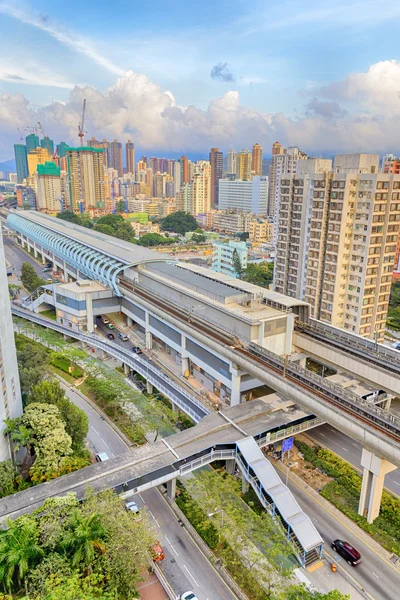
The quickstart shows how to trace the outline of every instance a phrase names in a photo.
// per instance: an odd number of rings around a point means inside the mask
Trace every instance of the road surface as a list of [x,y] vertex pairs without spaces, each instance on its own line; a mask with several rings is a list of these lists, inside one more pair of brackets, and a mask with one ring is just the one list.
[[[329,511],[308,492],[294,483],[289,473],[289,487],[304,512],[310,516],[325,542],[325,550],[334,557],[337,562],[372,595],[375,600],[393,600],[400,597],[400,572],[390,563],[380,556],[376,550],[369,546],[357,535],[350,531],[340,518],[338,519],[334,513]],[[337,538],[346,540],[360,551],[363,560],[361,564],[355,567],[349,565],[330,548],[331,542]]]
[[[159,538],[165,554],[165,559],[159,564],[175,592],[180,594],[191,589],[196,595],[199,600],[237,600],[237,598],[229,589],[188,534],[185,528],[179,524],[169,506],[157,489],[151,489],[142,494],[135,496],[134,499],[139,506],[147,506],[151,517],[159,533]],[[89,421],[88,441],[90,446],[96,453],[105,452],[111,457],[127,451],[127,447],[117,434],[76,392],[67,385],[61,384],[70,400],[87,414]]]
[[5,253],[6,257],[13,266],[14,268],[13,273],[19,277],[20,275],[22,264],[23,262],[27,262],[33,266],[37,274],[42,278],[46,279],[46,273],[43,273],[43,268],[45,268],[45,265],[39,264],[35,259],[22,249],[7,236],[3,236],[4,245]]
[[[362,471],[361,462],[362,445],[351,439],[343,433],[327,424],[326,424],[311,430],[306,434],[311,438],[325,446],[330,450],[334,452],[358,469]],[[397,495],[400,495],[400,469],[396,469],[385,476],[385,487]]]

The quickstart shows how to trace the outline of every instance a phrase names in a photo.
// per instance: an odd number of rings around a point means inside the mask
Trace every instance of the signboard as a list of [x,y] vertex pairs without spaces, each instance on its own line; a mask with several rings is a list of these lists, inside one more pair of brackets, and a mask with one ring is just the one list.
[[289,437],[291,438],[284,439],[282,443],[282,453],[289,451],[293,446],[293,442],[294,438],[293,437]]

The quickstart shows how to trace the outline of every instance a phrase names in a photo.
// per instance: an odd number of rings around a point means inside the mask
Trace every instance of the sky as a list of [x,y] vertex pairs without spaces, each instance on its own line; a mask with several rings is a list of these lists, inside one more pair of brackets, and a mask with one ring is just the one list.
[[197,2],[182,0],[153,0],[149,2],[134,0],[70,0],[61,3],[48,0],[0,0],[0,36],[3,44],[0,59],[0,161],[12,158],[14,144],[27,134],[25,128],[41,122],[49,138],[78,145],[77,131],[83,99],[87,98],[86,136],[126,141],[132,138],[140,154],[164,156],[206,154],[213,145],[224,151],[261,144],[267,157],[274,141],[300,148],[310,154],[327,156],[337,152],[400,152],[400,63],[398,37],[400,2],[396,0],[266,0],[204,0]]

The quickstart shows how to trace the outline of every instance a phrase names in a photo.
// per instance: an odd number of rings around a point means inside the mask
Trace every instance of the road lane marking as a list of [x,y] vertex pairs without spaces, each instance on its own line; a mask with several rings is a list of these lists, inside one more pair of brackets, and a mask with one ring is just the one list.
[[357,448],[359,448],[359,445],[354,442],[352,442],[352,445]]
[[316,521],[314,522],[318,523],[318,519],[314,517],[311,517],[313,521]]
[[161,527],[159,523],[150,510],[149,512],[151,516],[154,520],[158,527],[161,529]]
[[143,503],[144,505],[145,503],[145,502],[141,494],[139,494],[139,496],[141,500]]
[[194,582],[197,587],[201,587],[199,585],[189,570],[186,566],[187,565],[183,565],[187,572]]
[[101,438],[101,440],[107,448],[109,448],[108,444],[105,442],[103,438]]
[[98,435],[99,435],[99,433],[92,425],[90,426],[93,431]]
[[343,446],[341,447],[342,449],[343,450],[347,452],[348,450],[344,447]]
[[306,494],[309,498],[315,502],[325,511],[329,514],[339,523],[347,529],[351,534],[355,536],[367,547],[380,559],[389,566],[398,574],[398,569],[388,560],[383,556],[376,551],[374,547],[373,547],[360,536],[357,531],[350,527],[345,523],[338,518],[329,508],[325,506],[316,498],[311,494],[304,488],[302,487],[289,475],[289,479],[293,485],[294,485],[301,491]]
[[375,577],[379,579],[379,576],[374,572],[372,572]]
[[318,434],[322,437],[326,437],[326,435],[322,433],[320,433]]

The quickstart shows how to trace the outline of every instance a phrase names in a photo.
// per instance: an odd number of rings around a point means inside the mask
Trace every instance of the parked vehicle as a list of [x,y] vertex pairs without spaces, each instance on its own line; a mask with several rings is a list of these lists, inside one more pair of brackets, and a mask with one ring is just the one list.
[[107,328],[111,330],[115,329],[115,327],[112,323],[108,322],[106,325]]
[[191,591],[187,591],[189,592],[184,592],[181,596],[181,600],[198,600],[194,593]]
[[125,504],[126,509],[131,512],[136,514],[139,513],[139,508],[136,503],[137,502],[131,501],[127,502]]
[[110,333],[108,335],[107,333],[107,338],[111,340],[114,340],[115,338],[114,334]]
[[132,349],[132,353],[133,352],[137,354],[141,354],[142,352],[141,348],[139,347],[132,347],[131,351]]
[[107,324],[110,323],[109,318],[103,315],[101,316],[101,320],[103,324]]
[[45,267],[42,271],[44,273],[51,271],[52,271],[52,267],[50,266]]
[[355,566],[361,563],[362,561],[361,555],[352,545],[345,541],[336,538],[332,544],[332,549],[345,559],[350,565]]
[[154,562],[158,562],[162,561],[165,557],[164,552],[162,546],[158,543],[151,548],[151,552],[152,558]]
[[392,347],[397,350],[400,350],[400,342],[396,342],[392,344]]
[[106,452],[101,452],[97,454],[96,455],[96,462],[102,462],[108,460],[109,458]]
[[118,335],[121,340],[125,342],[129,340],[128,336],[123,332],[119,332],[119,334]]

